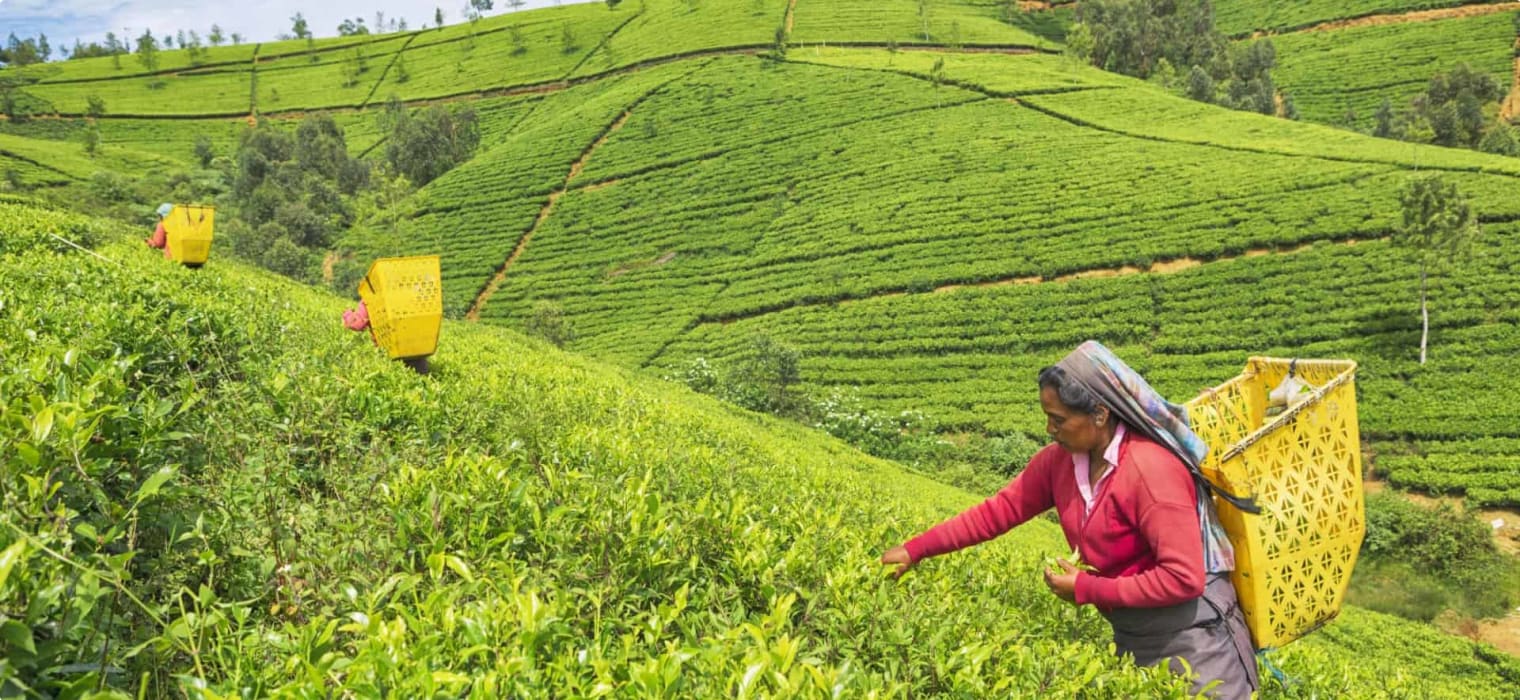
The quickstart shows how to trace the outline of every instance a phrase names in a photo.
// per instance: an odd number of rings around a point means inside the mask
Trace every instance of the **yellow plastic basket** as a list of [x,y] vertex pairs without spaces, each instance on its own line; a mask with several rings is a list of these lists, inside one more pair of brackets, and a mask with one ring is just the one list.
[[215,208],[209,205],[176,204],[168,216],[163,220],[171,260],[190,265],[201,265],[208,259],[213,235]]
[[370,328],[376,343],[393,359],[425,357],[436,352],[442,315],[440,256],[397,257],[377,259],[358,286],[358,292],[366,307],[370,321]]
[[[1249,515],[1216,498],[1221,520],[1235,549],[1236,566],[1232,579],[1257,648],[1277,647],[1305,635],[1334,618],[1340,610],[1363,539],[1365,523],[1360,444],[1354,382],[1355,362],[1334,360],[1297,360],[1251,357],[1242,374],[1187,403],[1193,429],[1211,448],[1201,469],[1210,480],[1234,493],[1254,495],[1262,514]],[[1297,378],[1316,388],[1307,400],[1275,417],[1266,416],[1269,394],[1287,375],[1291,365]]]

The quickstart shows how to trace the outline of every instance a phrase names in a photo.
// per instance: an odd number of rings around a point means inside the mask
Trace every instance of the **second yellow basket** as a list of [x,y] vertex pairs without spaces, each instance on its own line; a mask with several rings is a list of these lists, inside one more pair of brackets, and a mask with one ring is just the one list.
[[367,309],[371,331],[376,342],[392,359],[426,357],[436,351],[442,317],[442,294],[439,255],[379,259],[373,262],[368,272],[358,286],[358,292]]

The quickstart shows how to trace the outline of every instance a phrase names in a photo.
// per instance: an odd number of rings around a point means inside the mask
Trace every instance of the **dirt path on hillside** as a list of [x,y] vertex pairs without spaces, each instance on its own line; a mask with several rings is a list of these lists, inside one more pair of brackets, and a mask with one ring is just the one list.
[[1500,111],[1500,118],[1513,122],[1520,122],[1520,36],[1517,36],[1514,43],[1515,57],[1513,63],[1513,71],[1512,86]]
[[[829,305],[846,305],[867,301],[921,294],[942,294],[965,288],[988,288],[1021,285],[1064,283],[1084,279],[1109,278],[1140,274],[1171,274],[1208,264],[1213,264],[1268,255],[1287,255],[1304,251],[1323,241],[1309,241],[1293,247],[1276,249],[1262,248],[1250,249],[1239,254],[1207,258],[1182,257],[1157,261],[1145,268],[1128,265],[1110,268],[1096,268],[1069,273],[1053,277],[1041,276],[1010,277],[971,283],[954,283],[937,286],[928,292],[909,292],[899,289],[891,289],[861,297],[823,300],[717,318],[703,318],[696,325],[715,323],[725,325],[738,321],[796,308]],[[1370,241],[1388,241],[1387,237],[1369,239],[1344,239],[1337,242],[1342,245],[1351,246]]]
[[1468,5],[1396,14],[1378,14],[1355,18],[1336,20],[1295,29],[1264,31],[1254,32],[1250,37],[1255,38],[1291,33],[1333,31],[1352,28],[1431,21],[1472,17],[1505,12],[1520,9],[1520,2],[1504,2],[1502,3]]
[[633,271],[662,266],[674,260],[677,256],[676,251],[668,251],[652,260],[645,260],[619,264],[605,276],[609,278],[617,277]]
[[557,203],[580,173],[595,151],[603,145],[616,131],[620,130],[631,116],[631,109],[623,112],[591,145],[586,148],[572,165],[560,187],[551,193],[530,227],[522,236],[512,252],[477,296],[466,314],[466,320],[477,321],[481,310],[503,281],[508,271],[525,250],[533,236],[544,221],[549,217]]
[[785,14],[784,27],[785,39],[789,39],[792,32],[794,24],[795,8],[797,0],[789,0],[787,9]]
[[[1024,47],[1001,47],[993,46],[985,47],[973,46],[947,47],[931,45],[899,45],[897,49],[904,52],[912,51],[946,53],[987,54],[1018,55],[1027,55],[1042,52],[1034,48]],[[830,45],[848,47],[853,45],[844,43],[835,43]]]
[[[1067,282],[1080,279],[1109,278],[1138,274],[1170,274],[1197,267],[1207,263],[1214,263],[1273,254],[1279,255],[1297,253],[1312,247],[1316,243],[1310,242],[1292,248],[1275,250],[1266,248],[1251,249],[1234,256],[1225,256],[1204,260],[1188,257],[1184,257],[1158,261],[1146,268],[1127,266],[1086,270],[1050,278],[1035,276],[1009,278],[970,284],[949,284],[934,288],[933,293],[944,293],[967,287],[980,288],[1033,284]],[[1344,245],[1356,245],[1358,239],[1343,240]],[[871,298],[879,298],[890,295],[879,295]]]

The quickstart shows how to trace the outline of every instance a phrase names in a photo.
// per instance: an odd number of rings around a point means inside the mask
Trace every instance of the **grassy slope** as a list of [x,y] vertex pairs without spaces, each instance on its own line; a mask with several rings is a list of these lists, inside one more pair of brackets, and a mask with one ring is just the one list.
[[[1014,45],[1032,47],[1045,47],[1049,44],[1038,35],[1007,23],[1001,19],[1002,8],[997,3],[954,0],[947,2],[918,3],[913,0],[844,0],[828,2],[797,0],[791,40],[804,44],[842,42],[854,42],[916,44]],[[927,7],[927,16],[920,10]]]
[[[1254,353],[1350,355],[1362,361],[1367,434],[1417,439],[1428,449],[1452,453],[1457,440],[1508,435],[1517,416],[1505,400],[1507,369],[1476,387],[1449,374],[1478,361],[1506,363],[1520,345],[1506,311],[1516,293],[1505,271],[1515,257],[1501,223],[1492,224],[1489,253],[1443,287],[1436,327],[1442,357],[1425,370],[1412,367],[1410,270],[1378,240],[1392,227],[1396,190],[1418,168],[1446,171],[1494,222],[1515,220],[1517,161],[1469,152],[1395,144],[1327,128],[1214,109],[1049,57],[947,56],[947,81],[1000,95],[1017,94],[1027,110],[959,87],[912,87],[931,66],[926,55],[803,49],[793,58],[850,67],[844,72],[725,59],[671,84],[633,109],[629,120],[591,155],[572,190],[560,198],[483,316],[519,324],[541,298],[561,302],[580,333],[577,348],[625,362],[673,367],[692,357],[734,358],[756,332],[786,338],[805,351],[804,373],[813,386],[851,385],[878,408],[922,410],[948,425],[1026,432],[1039,423],[1016,390],[1038,366],[1087,336],[1124,347],[1173,391],[1186,395],[1227,378]],[[1003,287],[946,296],[919,293],[941,286],[1062,274],[1193,257],[1205,259],[1343,238],[1374,241],[1366,247],[1257,259],[1241,277],[1234,267],[1193,271],[1152,281],[1143,277],[1040,288]],[[1253,287],[1264,277],[1286,290],[1263,305]],[[1325,271],[1352,264],[1364,271],[1353,285]],[[1076,322],[1048,314],[1074,304],[1087,309]],[[834,306],[831,301],[879,296],[880,300]],[[472,175],[467,191],[490,191]],[[849,113],[831,106],[836,98],[852,102]],[[1309,314],[1313,323],[1280,323]]]
[[1214,3],[1216,26],[1227,35],[1235,36],[1261,30],[1282,31],[1295,29],[1340,19],[1348,19],[1377,14],[1399,14],[1416,11],[1499,2],[1504,0],[1309,0],[1288,3],[1253,0],[1221,0]]
[[[669,365],[694,355],[728,357],[743,345],[743,330],[768,328],[762,320],[716,329],[708,322],[806,304],[961,284],[1155,262],[1183,256],[1210,257],[1319,240],[1381,237],[1392,222],[1393,191],[1411,166],[1452,172],[1489,218],[1513,218],[1512,178],[1482,175],[1520,173],[1516,160],[1391,144],[1329,129],[1219,110],[1162,94],[1136,82],[1071,65],[1059,57],[901,53],[794,47],[790,59],[832,67],[781,66],[738,57],[682,61],[549,94],[472,100],[485,117],[485,146],[477,160],[436,183],[416,199],[416,218],[354,236],[358,253],[438,251],[446,257],[446,292],[451,313],[465,310],[529,229],[533,239],[484,311],[486,318],[517,325],[542,298],[562,302],[580,331],[579,349],[633,364]],[[664,55],[721,47],[766,45],[785,12],[781,3],[659,1],[619,6],[578,5],[375,40],[368,82],[387,76],[380,89],[330,89],[353,42],[310,63],[301,46],[261,47],[261,90],[279,90],[286,105],[367,101],[503,87],[557,75],[590,76]],[[946,337],[899,340],[893,356],[824,361],[837,339],[810,340],[809,380],[856,385],[886,408],[931,402],[928,380],[960,385],[986,373],[1008,323]],[[163,123],[107,118],[102,128],[106,144],[129,145],[187,162],[193,133],[208,133],[219,152],[230,152],[240,122],[230,119]],[[964,393],[930,411],[949,424],[1015,429],[1025,424],[986,381],[984,391]],[[1440,415],[1442,427],[1483,415],[1450,391],[1430,403],[1388,399],[1379,415]],[[520,28],[542,77],[473,71],[474,55],[512,63],[512,28]],[[839,37],[872,24],[842,5],[832,15],[800,2],[793,39],[821,20]],[[380,144],[375,110],[338,113],[356,153]],[[1188,382],[1213,381],[1259,341],[1240,339],[1208,368],[1184,371]],[[79,123],[66,121],[3,126],[12,135],[80,139]],[[1392,349],[1380,351],[1391,379],[1378,396],[1408,397],[1404,358]],[[1448,441],[1463,436],[1449,427],[1415,429],[1391,421],[1377,432]],[[405,84],[381,60],[404,43],[412,59]],[[24,181],[58,180],[64,176],[13,160]],[[948,344],[981,352],[975,359],[926,357]],[[107,103],[130,102],[139,77],[98,83],[126,91]],[[932,17],[995,12],[991,6],[953,5]],[[1500,309],[1506,290],[1488,290],[1474,309]],[[571,25],[579,54],[557,53],[563,27]],[[889,370],[905,363],[942,367],[923,377]],[[552,193],[568,185],[547,220],[533,224]],[[922,83],[942,57],[947,87]],[[1377,346],[1404,347],[1404,329],[1393,329]],[[603,144],[591,145],[631,107],[637,108]],[[594,149],[578,176],[567,184],[570,164]],[[1027,347],[1055,347],[1067,339],[1060,335]],[[1016,97],[1026,110],[987,97]],[[1481,428],[1478,436],[1507,436],[1502,429]],[[65,154],[77,145],[42,145]]]
[[[976,500],[788,424],[733,411],[709,400],[485,326],[449,323],[430,378],[417,378],[335,323],[343,301],[217,258],[198,273],[175,267],[134,243],[104,245],[110,264],[77,253],[53,254],[41,231],[109,241],[115,227],[13,205],[0,205],[7,232],[0,264],[0,363],[9,399],[0,408],[0,442],[7,481],[67,461],[81,409],[110,402],[104,423],[89,423],[82,469],[114,473],[105,488],[130,494],[161,466],[173,470],[165,488],[138,497],[134,531],[148,541],[175,523],[195,528],[132,568],[141,609],[122,601],[113,665],[152,669],[141,678],[150,694],[210,695],[170,674],[205,677],[215,693],[289,694],[394,692],[412,696],[461,693],[647,694],[666,688],[678,695],[997,695],[1176,696],[1175,685],[1108,657],[1101,622],[1089,612],[1078,618],[1040,589],[1039,556],[1063,546],[1053,525],[1039,520],[991,545],[926,565],[900,585],[883,584],[873,559],[879,549]],[[1508,697],[1515,672],[1486,649],[1419,625],[1351,609],[1327,629],[1276,654],[1295,685],[1264,697]],[[76,510],[66,530],[22,492],[2,517],[0,549],[24,532],[96,571],[116,560],[83,533],[105,532],[112,514],[69,469],[58,469],[59,498]],[[72,599],[89,603],[68,614],[57,596],[37,595],[28,618],[40,634],[66,636],[58,663],[98,659],[98,645],[65,635],[99,627],[111,589],[86,585]],[[32,546],[0,587],[6,605],[77,573]],[[37,431],[43,409],[57,416],[57,430]],[[268,578],[271,551],[288,567]],[[133,469],[123,473],[111,463],[129,455]]]
[[1434,74],[1449,71],[1462,62],[1492,76],[1504,90],[1511,86],[1515,29],[1511,18],[1518,13],[1510,12],[1458,19],[1285,35],[1273,38],[1279,65],[1272,73],[1280,88],[1291,93],[1304,119],[1341,125],[1348,110],[1355,110],[1358,128],[1370,128],[1373,114],[1386,96],[1398,110],[1407,106],[1412,98],[1423,92]]
[[87,179],[98,170],[126,172],[142,169],[161,167],[170,164],[170,159],[140,150],[111,144],[103,137],[99,152],[93,158],[85,153],[82,132],[73,139],[65,141],[31,138],[0,133],[0,152],[46,166],[48,170],[79,180]]

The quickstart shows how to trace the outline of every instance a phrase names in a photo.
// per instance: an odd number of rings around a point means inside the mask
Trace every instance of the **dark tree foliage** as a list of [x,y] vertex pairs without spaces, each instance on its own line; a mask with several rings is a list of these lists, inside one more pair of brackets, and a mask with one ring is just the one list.
[[1175,87],[1194,99],[1264,114],[1277,114],[1277,90],[1270,73],[1276,62],[1275,48],[1269,40],[1234,45],[1215,29],[1213,8],[1209,0],[1087,0],[1078,7],[1078,20],[1092,40],[1090,59],[1093,65],[1110,71],[1141,78],[1178,70],[1188,77]]
[[237,235],[233,237],[235,252],[283,274],[311,281],[315,277],[321,253],[331,247],[339,233],[354,223],[354,212],[348,198],[369,184],[369,165],[349,156],[342,129],[326,114],[308,115],[292,134],[262,121],[242,136],[235,159],[233,197],[237,213]]
[[395,97],[387,105],[383,120],[389,135],[385,156],[391,167],[418,187],[425,185],[471,157],[481,140],[477,116],[472,109],[466,108],[451,110],[439,104],[422,110],[409,110]]

